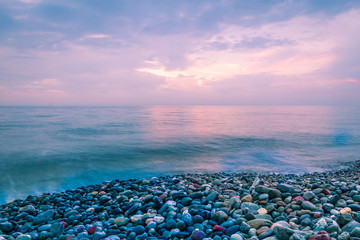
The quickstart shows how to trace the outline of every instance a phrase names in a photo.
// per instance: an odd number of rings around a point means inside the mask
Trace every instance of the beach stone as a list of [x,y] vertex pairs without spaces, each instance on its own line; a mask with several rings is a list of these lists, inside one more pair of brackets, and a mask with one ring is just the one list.
[[54,222],[56,223],[51,224],[50,232],[54,235],[52,236],[58,237],[63,233],[64,229],[65,229],[63,224],[59,222]]
[[0,230],[7,233],[7,232],[11,232],[12,231],[14,227],[13,227],[12,223],[8,222],[2,222],[4,223],[0,223]]
[[55,211],[51,209],[49,210],[48,210],[36,216],[33,221],[33,224],[37,225],[43,223],[50,221],[53,217],[55,213]]
[[352,210],[348,207],[346,207],[340,210],[340,214],[348,214],[352,212]]
[[294,187],[288,184],[283,183],[285,184],[280,184],[276,187],[282,192],[288,193],[286,192],[291,193],[294,191]]
[[300,202],[298,201],[303,202],[306,200],[301,196],[296,196],[298,197],[294,197],[292,200],[292,202]]
[[105,236],[106,238],[106,233],[103,231],[98,231],[94,233],[91,237],[92,240],[99,240],[104,238]]
[[51,227],[51,224],[48,224],[40,226],[37,230],[40,232],[44,231],[48,231]]
[[360,211],[360,205],[358,204],[349,204],[348,207],[353,211],[357,211],[355,212]]
[[274,223],[271,227],[272,228],[276,227],[274,226],[279,226],[287,228],[290,228],[291,227],[290,224],[285,221],[278,221]]
[[155,223],[160,224],[164,222],[165,220],[165,218],[161,216],[155,216],[153,220],[155,221],[153,222],[157,222]]
[[67,212],[64,214],[65,219],[66,218],[67,218],[71,216],[72,215],[77,215],[78,213],[79,212],[75,210],[71,210]]
[[255,211],[255,212],[260,208],[257,204],[253,203],[245,202],[241,204],[241,209],[243,209],[247,208],[251,211]]
[[191,236],[191,240],[201,240],[207,237],[206,236],[206,235],[203,231],[199,230],[201,231],[197,231]]
[[303,195],[303,198],[308,201],[316,197],[316,195],[311,191],[307,192],[306,191]]
[[230,209],[236,209],[240,208],[241,202],[241,200],[237,197],[231,197],[229,200],[228,205]]
[[288,240],[294,232],[292,229],[278,225],[277,225],[273,227],[273,231],[276,237],[280,240]]
[[242,222],[241,222],[239,230],[244,233],[248,233],[251,228],[251,226],[247,223],[244,221]]
[[268,187],[261,185],[259,185],[255,187],[255,191],[259,193],[268,193],[269,192],[269,188],[266,188]]
[[329,233],[328,233],[325,231],[321,231],[317,233],[318,234],[312,235],[307,239],[310,240],[331,240]]
[[269,197],[269,195],[265,193],[261,194],[260,194],[258,198],[260,201],[263,200],[267,200]]
[[132,232],[134,232],[137,234],[135,235],[140,235],[144,233],[145,232],[145,228],[141,225],[137,225],[139,226],[134,226],[136,227],[132,228]]
[[26,205],[25,207],[21,207],[18,211],[20,212],[24,212],[28,213],[32,215],[36,213],[36,210],[34,206],[32,205]]
[[360,238],[360,227],[355,227],[351,232],[351,237],[355,237]]
[[226,229],[225,234],[228,236],[230,236],[234,234],[238,231],[239,231],[240,227],[239,225],[235,225],[233,226],[232,226]]
[[258,236],[259,239],[265,239],[275,234],[274,233],[274,232],[272,228],[268,228],[267,230],[263,232],[259,235]]
[[218,192],[214,191],[210,193],[206,198],[207,201],[209,201],[213,202],[218,198],[219,194]]
[[[130,222],[130,219],[125,217],[119,217],[121,218],[116,218],[114,221],[114,223],[118,226],[124,226]],[[156,216],[154,219],[155,221]]]
[[265,208],[261,208],[256,211],[261,215],[267,214],[268,212]]
[[352,221],[348,223],[342,228],[342,231],[351,233],[352,230],[357,227],[360,227],[360,223],[359,223],[355,221]]
[[215,225],[212,230],[213,230],[213,232],[217,231],[221,231],[221,232],[225,233],[225,228],[221,227],[223,226]]
[[273,223],[271,221],[263,219],[254,219],[249,221],[248,222],[249,226],[252,228],[258,229],[259,228],[263,226],[268,226],[268,227],[272,226]]
[[350,233],[346,232],[342,232],[337,238],[339,240],[350,240]]
[[313,211],[317,209],[315,205],[312,203],[308,201],[303,201],[301,205],[302,207],[303,208],[307,210]]
[[244,196],[242,199],[241,197],[241,202],[252,202],[253,200],[252,196],[251,195],[248,195]]
[[230,236],[230,240],[244,240],[244,238],[239,234],[233,234]]
[[191,214],[190,214],[186,212],[187,213],[183,213],[182,218],[182,219],[186,225],[190,226],[193,225],[193,220]]
[[189,193],[189,197],[193,199],[201,199],[203,196],[203,192],[194,192],[190,194]]
[[269,197],[270,199],[277,198],[281,198],[281,192],[279,190],[275,189],[269,189],[269,193],[268,191]]
[[350,213],[345,213],[347,214],[342,214],[337,218],[336,222],[341,226],[343,226],[352,221],[353,221],[353,219]]
[[354,201],[359,202],[360,202],[360,195],[353,195],[352,198]]
[[216,213],[211,216],[211,219],[215,221],[220,224],[224,222],[228,217],[228,215],[223,211],[217,211]]
[[345,208],[347,205],[346,201],[343,199],[341,199],[337,201],[335,205],[335,206]]
[[18,236],[17,235],[16,240],[31,240],[31,236],[27,234],[22,234]]

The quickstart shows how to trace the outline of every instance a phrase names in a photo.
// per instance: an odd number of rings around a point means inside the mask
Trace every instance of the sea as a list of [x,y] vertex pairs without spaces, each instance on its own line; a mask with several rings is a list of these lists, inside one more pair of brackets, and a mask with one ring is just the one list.
[[115,179],[146,178],[175,174],[224,172],[291,173],[297,174],[341,168],[348,162],[360,160],[360,107],[322,106],[150,106],[128,107],[50,107],[0,107],[0,203],[46,192],[56,192],[91,184],[97,184]]

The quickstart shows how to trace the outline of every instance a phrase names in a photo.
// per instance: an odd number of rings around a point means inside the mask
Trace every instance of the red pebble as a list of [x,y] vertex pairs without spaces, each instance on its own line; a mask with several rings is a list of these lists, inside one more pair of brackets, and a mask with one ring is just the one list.
[[305,200],[303,197],[299,196],[296,197],[291,200],[297,202],[299,201],[304,202]]
[[325,195],[331,195],[331,193],[329,189],[325,188],[323,188],[322,191]]
[[93,227],[89,227],[88,232],[90,234],[94,234],[95,231],[97,227],[95,226],[91,226]]
[[66,228],[68,225],[67,223],[62,221],[63,222],[61,222],[64,227]]
[[214,233],[216,231],[220,231],[225,232],[225,229],[222,227],[218,225],[215,225],[213,228]]
[[197,184],[193,184],[194,188],[200,188],[201,186]]
[[331,240],[330,235],[325,231],[321,231],[319,232],[318,233],[318,234],[313,235],[308,238],[308,240]]
[[68,240],[76,237],[74,236],[76,235],[72,234],[65,239]]

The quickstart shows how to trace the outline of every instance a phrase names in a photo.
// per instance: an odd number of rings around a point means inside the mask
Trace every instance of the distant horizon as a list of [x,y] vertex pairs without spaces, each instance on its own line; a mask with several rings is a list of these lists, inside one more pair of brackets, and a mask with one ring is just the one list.
[[42,0],[5,0],[0,3],[0,105],[106,105],[292,105],[360,105],[360,27],[360,0],[301,1],[275,0],[243,1],[163,1],[141,0],[133,2],[111,0],[106,2],[99,1],[61,0],[46,1]]
[[99,107],[110,108],[115,107],[113,108],[120,107],[245,107],[249,106],[258,107],[360,107],[360,105],[358,104],[337,105],[333,104],[323,105],[295,105],[297,104],[289,105],[280,105],[271,104],[267,105],[253,104],[244,105],[238,104],[222,104],[224,105],[217,104],[200,105],[192,104],[194,105],[188,104],[189,105],[182,104],[174,105],[176,104],[170,105],[162,104],[144,105],[146,104],[142,105],[0,105],[0,107],[50,107],[48,108],[55,107]]

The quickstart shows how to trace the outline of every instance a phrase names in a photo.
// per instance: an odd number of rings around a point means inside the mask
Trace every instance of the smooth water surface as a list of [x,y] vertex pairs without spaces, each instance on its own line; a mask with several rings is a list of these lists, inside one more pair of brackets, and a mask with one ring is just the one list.
[[317,107],[201,106],[175,107],[0,107],[0,202],[16,198],[23,198],[30,194],[68,189],[83,185],[98,183],[106,180],[144,177],[193,172],[234,171],[266,171],[300,173],[306,171],[316,171],[339,166],[344,162],[360,159],[360,109],[353,107]]

